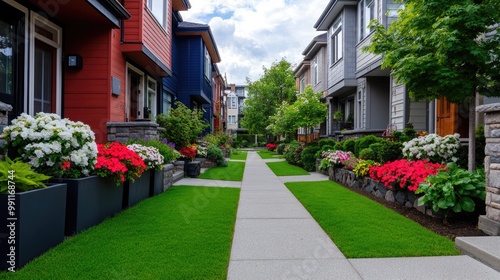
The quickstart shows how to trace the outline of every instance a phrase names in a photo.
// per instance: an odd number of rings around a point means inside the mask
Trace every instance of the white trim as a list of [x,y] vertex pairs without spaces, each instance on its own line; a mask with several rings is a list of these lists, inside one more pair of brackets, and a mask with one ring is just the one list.
[[[37,13],[31,12],[29,28],[29,80],[28,106],[28,114],[34,115],[34,112],[34,72],[35,41],[39,40],[55,48],[56,50],[56,83],[55,87],[56,93],[56,114],[61,115],[62,111],[61,106],[62,108],[62,28],[51,22]],[[56,32],[55,37],[55,41],[38,34],[35,32],[37,24],[42,27],[44,25],[55,30]]]
[[[153,104],[147,104],[150,111],[149,119],[153,122],[154,122],[157,115],[157,107],[158,87],[158,81],[153,78],[154,77],[148,76],[148,81],[146,87],[146,95],[144,96],[145,100],[145,104],[149,98],[149,94],[151,89],[155,92],[154,93]],[[154,83],[154,88],[149,87],[149,83],[150,81]]]
[[144,84],[144,76],[145,76],[144,72],[127,62],[126,65],[126,88],[125,93],[126,91],[125,104],[125,112],[126,120],[129,121],[129,113],[130,107],[129,109],[130,103],[129,105],[130,93],[130,82],[128,78],[129,76],[129,72],[131,71],[140,76],[140,91],[141,89],[140,95],[137,100],[137,105],[138,111],[142,112],[141,113],[141,117],[135,116],[136,119],[140,119],[144,116],[142,111],[144,106],[144,93],[145,89]]

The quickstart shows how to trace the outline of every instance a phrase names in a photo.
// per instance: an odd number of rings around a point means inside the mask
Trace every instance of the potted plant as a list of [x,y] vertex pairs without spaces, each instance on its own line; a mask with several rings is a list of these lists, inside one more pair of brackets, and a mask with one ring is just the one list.
[[343,121],[344,114],[343,114],[342,110],[337,110],[333,115],[334,119],[338,121],[339,122]]
[[12,160],[8,157],[0,163],[0,204],[3,208],[0,212],[0,270],[16,271],[28,262],[64,240],[66,198],[67,184],[54,184],[46,186],[45,182],[51,177],[36,172],[27,164],[18,159]]
[[[140,178],[142,174],[146,169],[146,165],[141,157],[137,153],[130,149],[125,145],[118,142],[113,142],[105,144],[98,144],[98,151],[97,162],[95,166],[96,174],[101,177],[106,178],[114,182],[118,187],[123,183],[122,208],[126,208],[138,202],[135,197],[130,197],[130,190],[134,185],[129,184],[134,183],[135,179]],[[149,194],[149,181],[148,183],[148,196]]]
[[129,193],[131,197],[133,193],[137,194],[134,202],[144,199],[157,193],[163,188],[163,170],[164,157],[160,153],[158,149],[154,147],[141,145],[142,144],[132,144],[127,146],[130,149],[139,155],[146,165],[146,170],[140,178],[129,184],[130,188]]
[[34,116],[23,114],[12,121],[12,125],[5,127],[2,135],[6,142],[6,146],[10,153],[17,154],[24,161],[32,165],[35,171],[52,176],[50,183],[67,183],[66,214],[66,235],[70,235],[97,224],[121,210],[123,192],[122,188],[114,187],[110,181],[94,175],[94,169],[97,162],[97,147],[94,134],[88,125],[62,118],[55,114],[39,113]]

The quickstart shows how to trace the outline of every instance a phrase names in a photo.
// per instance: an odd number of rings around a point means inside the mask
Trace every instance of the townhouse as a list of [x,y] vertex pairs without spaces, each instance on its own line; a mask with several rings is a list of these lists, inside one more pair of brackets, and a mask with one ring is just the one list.
[[[142,124],[153,127],[155,116],[160,113],[167,113],[176,99],[206,110],[208,119],[213,124],[213,110],[212,98],[216,84],[214,76],[218,74],[214,65],[221,60],[208,26],[183,23],[178,12],[187,10],[191,7],[188,0],[130,0],[126,1],[106,0],[83,1],[27,0],[0,0],[0,102],[12,106],[9,116],[9,122],[21,113],[51,112],[73,120],[89,124],[96,135],[97,143],[115,139],[108,137],[115,124]],[[193,77],[195,72],[199,79],[195,86],[184,80],[187,75]],[[178,85],[172,90],[165,81],[166,77],[176,79]],[[182,66],[196,60],[200,62],[185,70]],[[195,44],[198,48],[193,52],[189,52]],[[191,45],[191,49],[186,49],[187,45]],[[220,88],[221,79],[217,79]]]
[[247,89],[245,85],[230,84],[226,87],[227,105],[227,133],[231,136],[236,137],[237,134],[241,134],[247,131],[241,127],[239,120],[243,118],[244,101],[247,95]]

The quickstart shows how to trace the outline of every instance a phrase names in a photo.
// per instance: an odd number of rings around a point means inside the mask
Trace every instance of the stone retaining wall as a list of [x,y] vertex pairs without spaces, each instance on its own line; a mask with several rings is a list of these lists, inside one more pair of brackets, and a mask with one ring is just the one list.
[[159,136],[158,131],[159,124],[152,122],[107,122],[108,137],[107,141],[117,141],[122,143],[126,143],[129,139],[135,140],[142,139],[146,140],[150,140],[154,139],[158,140]]
[[163,191],[167,190],[168,189],[172,186],[174,182],[174,178],[173,176],[175,172],[175,166],[172,164],[165,164],[163,167]]

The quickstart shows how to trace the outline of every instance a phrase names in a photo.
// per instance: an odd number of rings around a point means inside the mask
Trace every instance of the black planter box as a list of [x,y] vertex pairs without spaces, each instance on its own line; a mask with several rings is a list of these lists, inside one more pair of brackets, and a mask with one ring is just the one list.
[[124,183],[123,194],[123,201],[122,208],[125,209],[134,205],[142,200],[148,198],[150,194],[151,170],[146,170],[140,177],[135,179],[134,182],[127,181]]
[[[66,184],[53,184],[43,188],[15,194],[9,197],[9,194],[0,194],[0,266],[0,270],[17,270],[33,259],[60,243],[64,240],[65,216],[67,189]],[[13,214],[12,216],[8,208],[9,202],[14,204]]]
[[150,194],[149,194],[151,197],[159,194],[164,191],[163,190],[163,178],[164,180],[163,173],[163,168],[162,170],[158,170],[154,169],[155,170],[151,170],[150,187]]
[[65,182],[68,186],[66,209],[66,219],[65,234],[69,236],[91,227],[100,223],[107,218],[114,215],[122,210],[123,186],[116,186],[112,181],[96,176],[85,177],[85,178],[76,179],[56,178],[49,181],[56,182]]
[[200,175],[201,167],[201,163],[198,161],[192,161],[188,163],[185,166],[185,175],[194,178],[198,177]]

